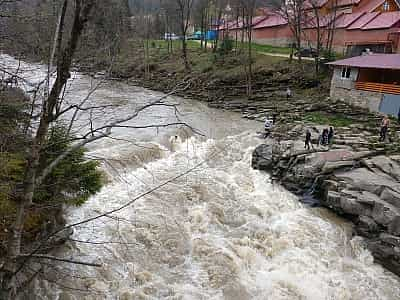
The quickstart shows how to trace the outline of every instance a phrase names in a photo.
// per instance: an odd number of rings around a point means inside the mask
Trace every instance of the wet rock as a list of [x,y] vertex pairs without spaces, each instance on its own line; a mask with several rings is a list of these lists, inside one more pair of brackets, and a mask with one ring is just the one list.
[[368,236],[378,233],[379,229],[379,227],[377,223],[371,218],[367,216],[360,216],[356,222],[356,229],[359,234],[366,236]]
[[389,176],[383,173],[373,172],[365,168],[358,168],[353,170],[344,172],[343,171],[335,172],[335,177],[341,180],[345,180],[358,189],[368,191],[375,194],[380,194],[384,187],[389,187],[393,189],[393,190],[400,191],[400,183],[396,182]]
[[335,208],[340,207],[340,204],[341,194],[337,192],[331,191],[329,191],[326,196],[325,202],[328,207]]
[[329,191],[333,191],[337,192],[339,188],[339,183],[337,181],[331,180],[325,180],[322,185],[322,189],[328,192]]
[[343,212],[347,214],[359,216],[362,215],[367,216],[371,214],[371,209],[365,204],[360,201],[359,202],[357,198],[352,198],[344,196],[340,196],[340,203],[339,208],[344,211]]
[[273,166],[272,146],[267,144],[262,144],[255,149],[253,153],[252,160],[252,167],[255,169],[267,171],[271,171]]
[[392,160],[389,157],[381,155],[380,156],[376,156],[371,158],[367,160],[367,164],[372,167],[375,167],[381,170],[385,173],[389,175],[397,180],[400,180],[400,165],[396,162]]
[[400,274],[400,238],[398,237],[383,233],[384,234],[380,234],[378,238],[367,241],[367,246],[373,255],[376,261],[380,262],[384,266],[391,271],[398,275]]
[[378,199],[380,200],[376,200],[373,208],[371,216],[378,224],[387,225],[393,221],[397,216],[400,216],[400,211],[395,207],[385,201]]
[[398,236],[400,236],[400,216],[396,216],[389,224],[388,228],[388,232],[393,235]]
[[355,162],[351,160],[349,161],[330,162],[326,162],[323,167],[322,169],[322,173],[325,174],[331,173],[337,170],[346,168],[350,168],[354,167],[355,163]]
[[381,199],[384,200],[397,208],[399,208],[400,210],[400,193],[394,191],[389,188],[385,187],[382,192],[380,196]]

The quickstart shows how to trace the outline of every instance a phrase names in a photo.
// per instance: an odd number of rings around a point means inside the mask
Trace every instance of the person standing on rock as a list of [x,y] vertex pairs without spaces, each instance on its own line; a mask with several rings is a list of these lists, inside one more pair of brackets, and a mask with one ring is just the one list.
[[400,124],[400,106],[398,112],[397,118],[398,116],[398,121]]
[[331,145],[333,141],[334,133],[333,127],[331,126],[330,126],[328,134],[328,144]]
[[323,128],[322,137],[322,143],[320,143],[324,146],[328,145],[329,141],[329,131],[326,127],[324,130]]
[[386,139],[387,134],[390,123],[390,121],[387,115],[386,114],[381,123],[380,140],[382,142],[384,142]]
[[265,134],[265,138],[267,138],[270,134],[274,124],[273,120],[271,120],[267,115],[267,117],[264,124]]
[[308,128],[306,131],[305,142],[305,147],[303,147],[309,151],[311,146],[312,148],[313,146],[312,147],[311,136],[311,132]]
[[288,87],[286,91],[286,96],[287,100],[290,100],[288,99],[292,97],[292,92],[290,88]]

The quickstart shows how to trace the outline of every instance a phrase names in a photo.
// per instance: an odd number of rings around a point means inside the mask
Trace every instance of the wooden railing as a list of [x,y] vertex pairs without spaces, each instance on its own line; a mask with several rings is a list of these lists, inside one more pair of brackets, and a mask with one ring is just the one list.
[[368,82],[356,82],[355,84],[355,88],[359,90],[369,91],[374,92],[400,95],[400,85],[391,84],[387,84]]

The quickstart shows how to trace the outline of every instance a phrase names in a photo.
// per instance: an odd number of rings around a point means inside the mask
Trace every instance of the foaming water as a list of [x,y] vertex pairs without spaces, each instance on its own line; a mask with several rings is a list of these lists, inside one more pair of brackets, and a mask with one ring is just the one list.
[[[76,228],[73,238],[82,241],[70,243],[62,252],[64,256],[102,263],[102,268],[73,267],[71,273],[84,279],[69,278],[62,282],[66,285],[81,289],[90,289],[87,293],[66,290],[44,280],[37,282],[36,290],[42,299],[55,299],[69,295],[70,299],[316,299],[398,299],[400,295],[399,279],[372,262],[370,254],[362,248],[362,238],[350,238],[351,229],[350,225],[321,208],[312,209],[302,206],[294,196],[279,186],[273,185],[265,174],[250,168],[251,152],[259,141],[250,131],[240,134],[217,140],[206,140],[193,137],[181,143],[175,151],[165,153],[164,157],[146,163],[146,168],[124,169],[123,181],[115,179],[81,208],[70,210],[69,222],[74,222],[117,207],[157,184],[186,171],[202,161],[206,163],[186,176],[141,199],[132,206],[107,218]],[[100,245],[81,243],[88,242],[109,242]]]
[[[75,228],[71,241],[53,255],[84,261],[100,263],[103,267],[97,268],[59,263],[51,267],[35,281],[33,291],[24,295],[22,299],[122,299],[241,299],[288,299],[333,300],[400,299],[399,278],[375,264],[369,252],[364,249],[362,237],[351,237],[351,225],[323,208],[311,208],[303,206],[296,197],[278,185],[272,184],[268,175],[251,168],[251,152],[261,141],[254,135],[260,124],[243,120],[238,115],[211,109],[197,102],[171,97],[167,101],[179,104],[180,118],[204,134],[201,138],[182,127],[174,127],[159,131],[147,129],[132,131],[121,129],[115,131],[112,139],[102,140],[90,146],[88,157],[100,160],[109,180],[102,190],[81,207],[68,209],[68,223],[74,223],[119,207],[154,187],[197,166],[190,172],[137,201],[126,209]],[[129,114],[136,106],[161,96],[161,94],[116,82],[104,82],[92,96],[92,103],[110,103],[120,105],[97,120],[97,124]],[[93,84],[92,79],[76,73],[67,93],[67,102],[78,102]],[[130,125],[174,121],[175,111],[165,108],[153,108]],[[25,65],[33,81],[43,75],[43,67]],[[76,128],[77,133],[85,127],[85,115],[82,115]],[[171,137],[180,137],[171,146]],[[6,64],[14,61],[7,56]]]

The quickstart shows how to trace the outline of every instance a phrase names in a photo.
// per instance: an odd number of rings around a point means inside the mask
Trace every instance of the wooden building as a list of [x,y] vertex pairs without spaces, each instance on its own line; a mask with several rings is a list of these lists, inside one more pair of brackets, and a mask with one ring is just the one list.
[[400,54],[380,54],[368,53],[363,55],[333,62],[327,64],[334,66],[334,71],[332,79],[330,95],[332,99],[339,99],[354,105],[367,108],[372,111],[376,111],[397,116],[400,108]]

